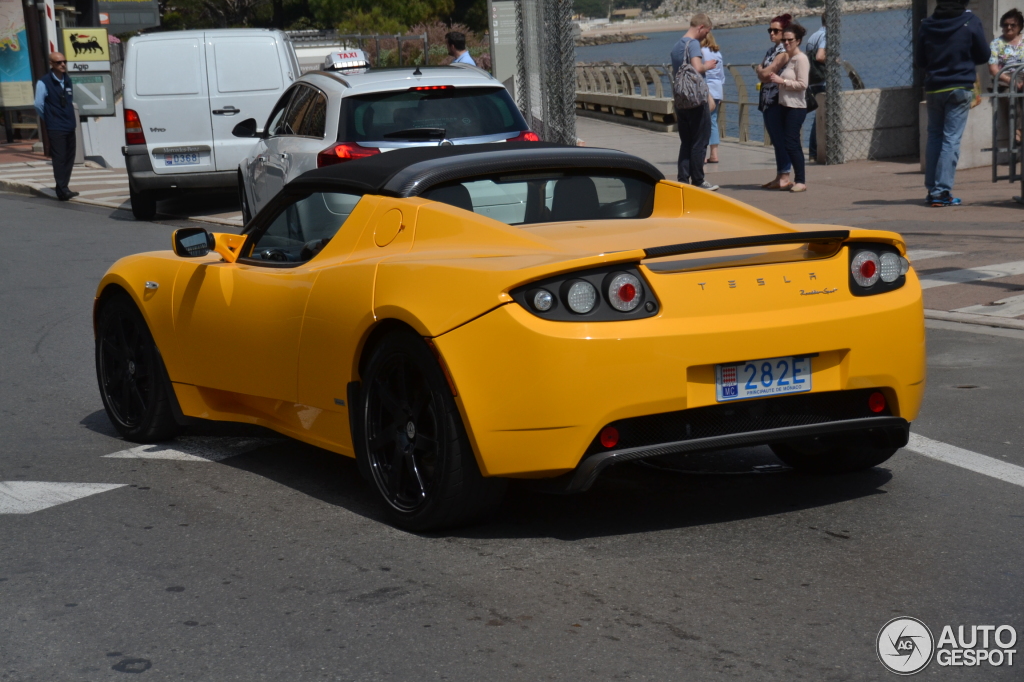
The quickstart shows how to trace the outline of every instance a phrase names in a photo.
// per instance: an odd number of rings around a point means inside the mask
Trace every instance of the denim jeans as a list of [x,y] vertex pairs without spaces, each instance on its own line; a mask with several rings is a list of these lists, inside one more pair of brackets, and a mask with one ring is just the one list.
[[807,112],[805,108],[796,108],[782,107],[782,125],[784,137],[778,144],[785,144],[785,149],[792,164],[794,173],[793,182],[802,184],[806,182],[805,175],[805,161],[802,148],[801,131]]
[[[810,158],[816,158],[817,154],[817,141],[816,137],[817,129],[817,111],[808,113],[808,116],[813,116],[810,132],[810,136],[808,148]],[[812,95],[816,95],[825,92],[826,88],[826,83],[820,83],[813,85],[808,88]]]
[[763,113],[765,127],[770,137],[774,150],[778,174],[791,172],[792,164],[785,145],[785,133],[783,125],[784,109],[780,104],[776,103],[767,107]]
[[925,170],[925,184],[930,198],[952,191],[959,155],[961,138],[965,129],[974,94],[971,89],[958,89],[947,92],[926,94],[928,116],[928,133]]
[[707,103],[699,107],[686,110],[676,109],[676,117],[680,142],[680,147],[677,166],[678,170],[677,181],[700,186],[705,180],[703,165],[710,136],[711,117]]
[[711,113],[711,129],[709,141],[709,145],[716,145],[720,144],[720,138],[718,116],[721,105],[721,99],[715,99],[716,106],[715,111]]

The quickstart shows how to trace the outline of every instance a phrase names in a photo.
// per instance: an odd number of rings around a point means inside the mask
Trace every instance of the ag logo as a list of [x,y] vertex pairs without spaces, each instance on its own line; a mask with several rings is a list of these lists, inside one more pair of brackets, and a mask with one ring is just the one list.
[[901,675],[909,675],[922,671],[930,662],[934,652],[934,639],[930,630],[921,620],[909,617],[900,617],[888,621],[879,632],[876,642],[876,650],[879,660],[889,671]]

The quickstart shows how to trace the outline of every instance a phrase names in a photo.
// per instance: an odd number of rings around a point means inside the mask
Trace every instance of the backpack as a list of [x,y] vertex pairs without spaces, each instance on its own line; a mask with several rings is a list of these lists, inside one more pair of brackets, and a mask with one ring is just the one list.
[[672,89],[673,93],[674,104],[677,109],[686,110],[697,108],[708,103],[709,94],[706,82],[702,75],[695,70],[690,61],[686,60],[680,67],[674,76]]
[[808,85],[814,85],[825,82],[827,77],[826,67],[824,63],[819,62],[815,59],[818,48],[816,44],[814,45],[808,45],[805,53],[808,58],[810,69],[809,67]]

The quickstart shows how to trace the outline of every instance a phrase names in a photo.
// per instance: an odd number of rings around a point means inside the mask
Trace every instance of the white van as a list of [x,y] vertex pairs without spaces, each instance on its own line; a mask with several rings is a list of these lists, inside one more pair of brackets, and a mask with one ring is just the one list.
[[250,118],[264,122],[283,91],[301,75],[290,39],[283,31],[258,29],[227,29],[219,30],[166,32],[134,37],[128,41],[125,63],[124,86],[125,154],[134,216],[147,221],[155,216],[157,199],[176,191],[200,188],[236,188],[238,167],[253,145],[255,140],[231,135],[238,122]]

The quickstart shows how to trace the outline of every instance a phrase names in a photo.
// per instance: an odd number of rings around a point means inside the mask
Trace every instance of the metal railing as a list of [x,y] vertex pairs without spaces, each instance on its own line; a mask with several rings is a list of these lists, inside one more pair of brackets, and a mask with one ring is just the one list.
[[[986,96],[993,98],[992,113],[992,183],[1004,180],[1011,182],[1021,182],[1021,197],[1014,197],[1018,202],[1024,201],[1024,175],[1021,171],[1021,158],[1022,149],[1021,132],[1024,127],[1024,63],[1011,63],[1002,68],[993,81],[994,91]],[[1000,166],[1007,166],[1007,174],[1000,175]],[[1004,76],[1007,82],[1003,82]]]
[[[576,68],[577,93],[593,93],[668,100],[672,99],[672,66],[667,64],[653,65],[638,65],[622,64],[606,65],[577,63]],[[718,117],[719,132],[722,139],[748,144],[769,145],[770,139],[762,127],[762,139],[757,141],[751,133],[751,110],[757,111],[759,84],[751,64],[726,64],[726,68],[732,77],[736,95],[722,100]],[[843,61],[842,66],[849,78],[852,89],[864,89],[864,83],[851,64]],[[737,107],[736,127],[737,135],[726,136],[728,113],[733,107]],[[749,86],[744,73],[749,75],[751,82]],[[760,117],[755,115],[754,120],[760,121]]]

